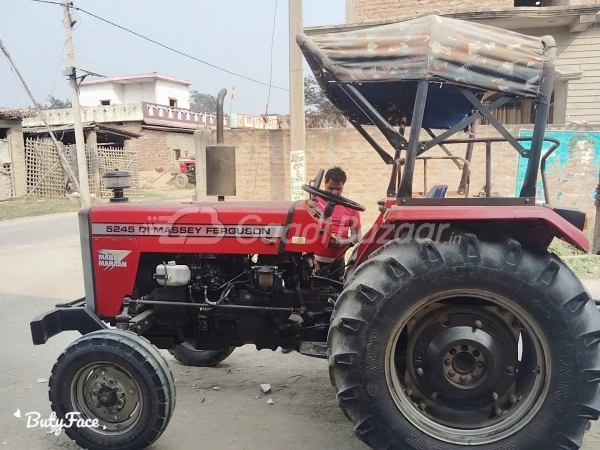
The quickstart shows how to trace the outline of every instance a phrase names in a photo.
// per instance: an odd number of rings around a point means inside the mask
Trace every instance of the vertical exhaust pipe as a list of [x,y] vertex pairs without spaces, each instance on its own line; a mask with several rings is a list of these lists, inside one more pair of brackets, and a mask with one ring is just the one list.
[[216,117],[217,123],[217,144],[223,144],[223,136],[224,120],[223,107],[224,103],[224,99],[227,93],[227,89],[224,88],[219,91],[217,98],[217,113]]
[[235,146],[224,144],[224,118],[223,107],[224,99],[227,93],[227,89],[221,89],[218,94],[217,99],[217,144],[206,146],[206,190],[207,196],[216,196],[219,201],[224,201],[226,196],[236,196],[236,171]]

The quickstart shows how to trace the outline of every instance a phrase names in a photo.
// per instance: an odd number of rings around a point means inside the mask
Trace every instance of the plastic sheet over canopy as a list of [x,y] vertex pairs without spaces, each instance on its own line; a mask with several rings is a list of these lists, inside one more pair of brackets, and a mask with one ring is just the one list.
[[[402,106],[410,105],[414,97],[417,81],[424,80],[452,84],[441,89],[432,88],[428,96],[428,103],[434,102],[442,107],[448,119],[463,117],[470,111],[470,105],[461,99],[457,87],[461,86],[480,91],[500,92],[510,96],[528,98],[547,103],[549,99],[542,95],[540,89],[545,66],[554,64],[556,43],[552,37],[533,37],[506,30],[470,22],[432,15],[403,22],[351,31],[311,36],[299,35],[297,40],[313,72],[327,96],[351,118],[363,123],[371,123],[336,84],[352,83],[392,125],[398,123]],[[445,120],[440,114],[429,113],[429,119],[422,125],[437,128],[447,127],[458,120]],[[455,102],[451,106],[445,102]]]

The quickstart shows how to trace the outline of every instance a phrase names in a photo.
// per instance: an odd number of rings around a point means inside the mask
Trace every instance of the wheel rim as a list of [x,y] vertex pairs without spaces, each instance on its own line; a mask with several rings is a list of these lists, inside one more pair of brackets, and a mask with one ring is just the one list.
[[131,429],[139,422],[143,407],[143,396],[139,385],[129,372],[114,363],[106,362],[99,362],[86,365],[77,372],[71,384],[71,397],[73,410],[78,413],[85,419],[98,419],[99,426],[95,431],[105,434],[121,434]]
[[523,309],[503,297],[487,292],[475,290],[447,291],[422,300],[405,313],[393,331],[386,349],[385,371],[387,384],[397,407],[412,424],[423,432],[441,441],[462,445],[479,445],[497,441],[514,434],[534,417],[547,395],[551,370],[549,346],[540,328]]

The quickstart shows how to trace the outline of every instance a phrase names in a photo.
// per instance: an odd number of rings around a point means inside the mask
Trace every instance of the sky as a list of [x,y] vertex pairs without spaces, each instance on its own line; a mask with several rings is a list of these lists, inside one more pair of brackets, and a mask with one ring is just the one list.
[[[289,83],[288,0],[219,0],[73,0],[73,5],[203,60],[268,84],[270,75],[271,33],[276,2],[277,6],[273,52],[272,85],[288,89]],[[236,98],[231,106],[228,93],[225,111],[260,115],[265,112],[268,96],[268,87],[230,75],[155,45],[81,12],[76,12],[78,17],[73,36],[75,60],[106,76],[115,76],[157,72],[191,81],[191,89],[216,95],[222,87],[229,91],[235,86]],[[66,56],[63,52],[65,39],[61,6],[24,0],[0,0],[4,20],[0,32],[0,37],[39,103],[45,103],[49,94],[61,99],[71,97],[68,83],[62,72],[66,64]],[[304,0],[304,26],[331,25],[344,23],[345,0]],[[0,107],[30,107],[32,103],[11,69],[4,55],[0,54]],[[272,88],[269,103],[269,113],[289,113],[289,92]]]

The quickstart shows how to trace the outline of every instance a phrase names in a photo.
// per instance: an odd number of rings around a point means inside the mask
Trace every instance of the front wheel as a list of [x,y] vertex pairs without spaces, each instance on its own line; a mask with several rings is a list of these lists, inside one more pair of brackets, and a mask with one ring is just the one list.
[[185,173],[180,173],[176,175],[174,179],[174,183],[177,188],[184,188],[188,185],[189,181],[188,177]]
[[[89,449],[142,449],[148,447],[159,438],[168,424],[175,406],[175,389],[173,377],[163,357],[146,339],[129,332],[110,330],[101,330],[83,336],[71,344],[59,357],[53,368],[49,382],[51,407],[58,419],[69,425],[71,418],[75,419],[73,426],[65,427],[65,433],[81,447]],[[76,419],[86,420],[90,423],[98,423],[95,427],[75,427]]]
[[435,243],[428,238],[409,243],[390,242],[376,252],[351,275],[336,305],[328,340],[330,373],[340,406],[355,426],[355,434],[374,449],[411,448],[492,450],[575,449],[580,447],[587,422],[598,419],[600,412],[599,384],[600,378],[600,316],[584,287],[574,274],[556,257],[540,250],[526,250],[515,240],[498,236],[480,240],[473,233],[454,234],[450,242]]

